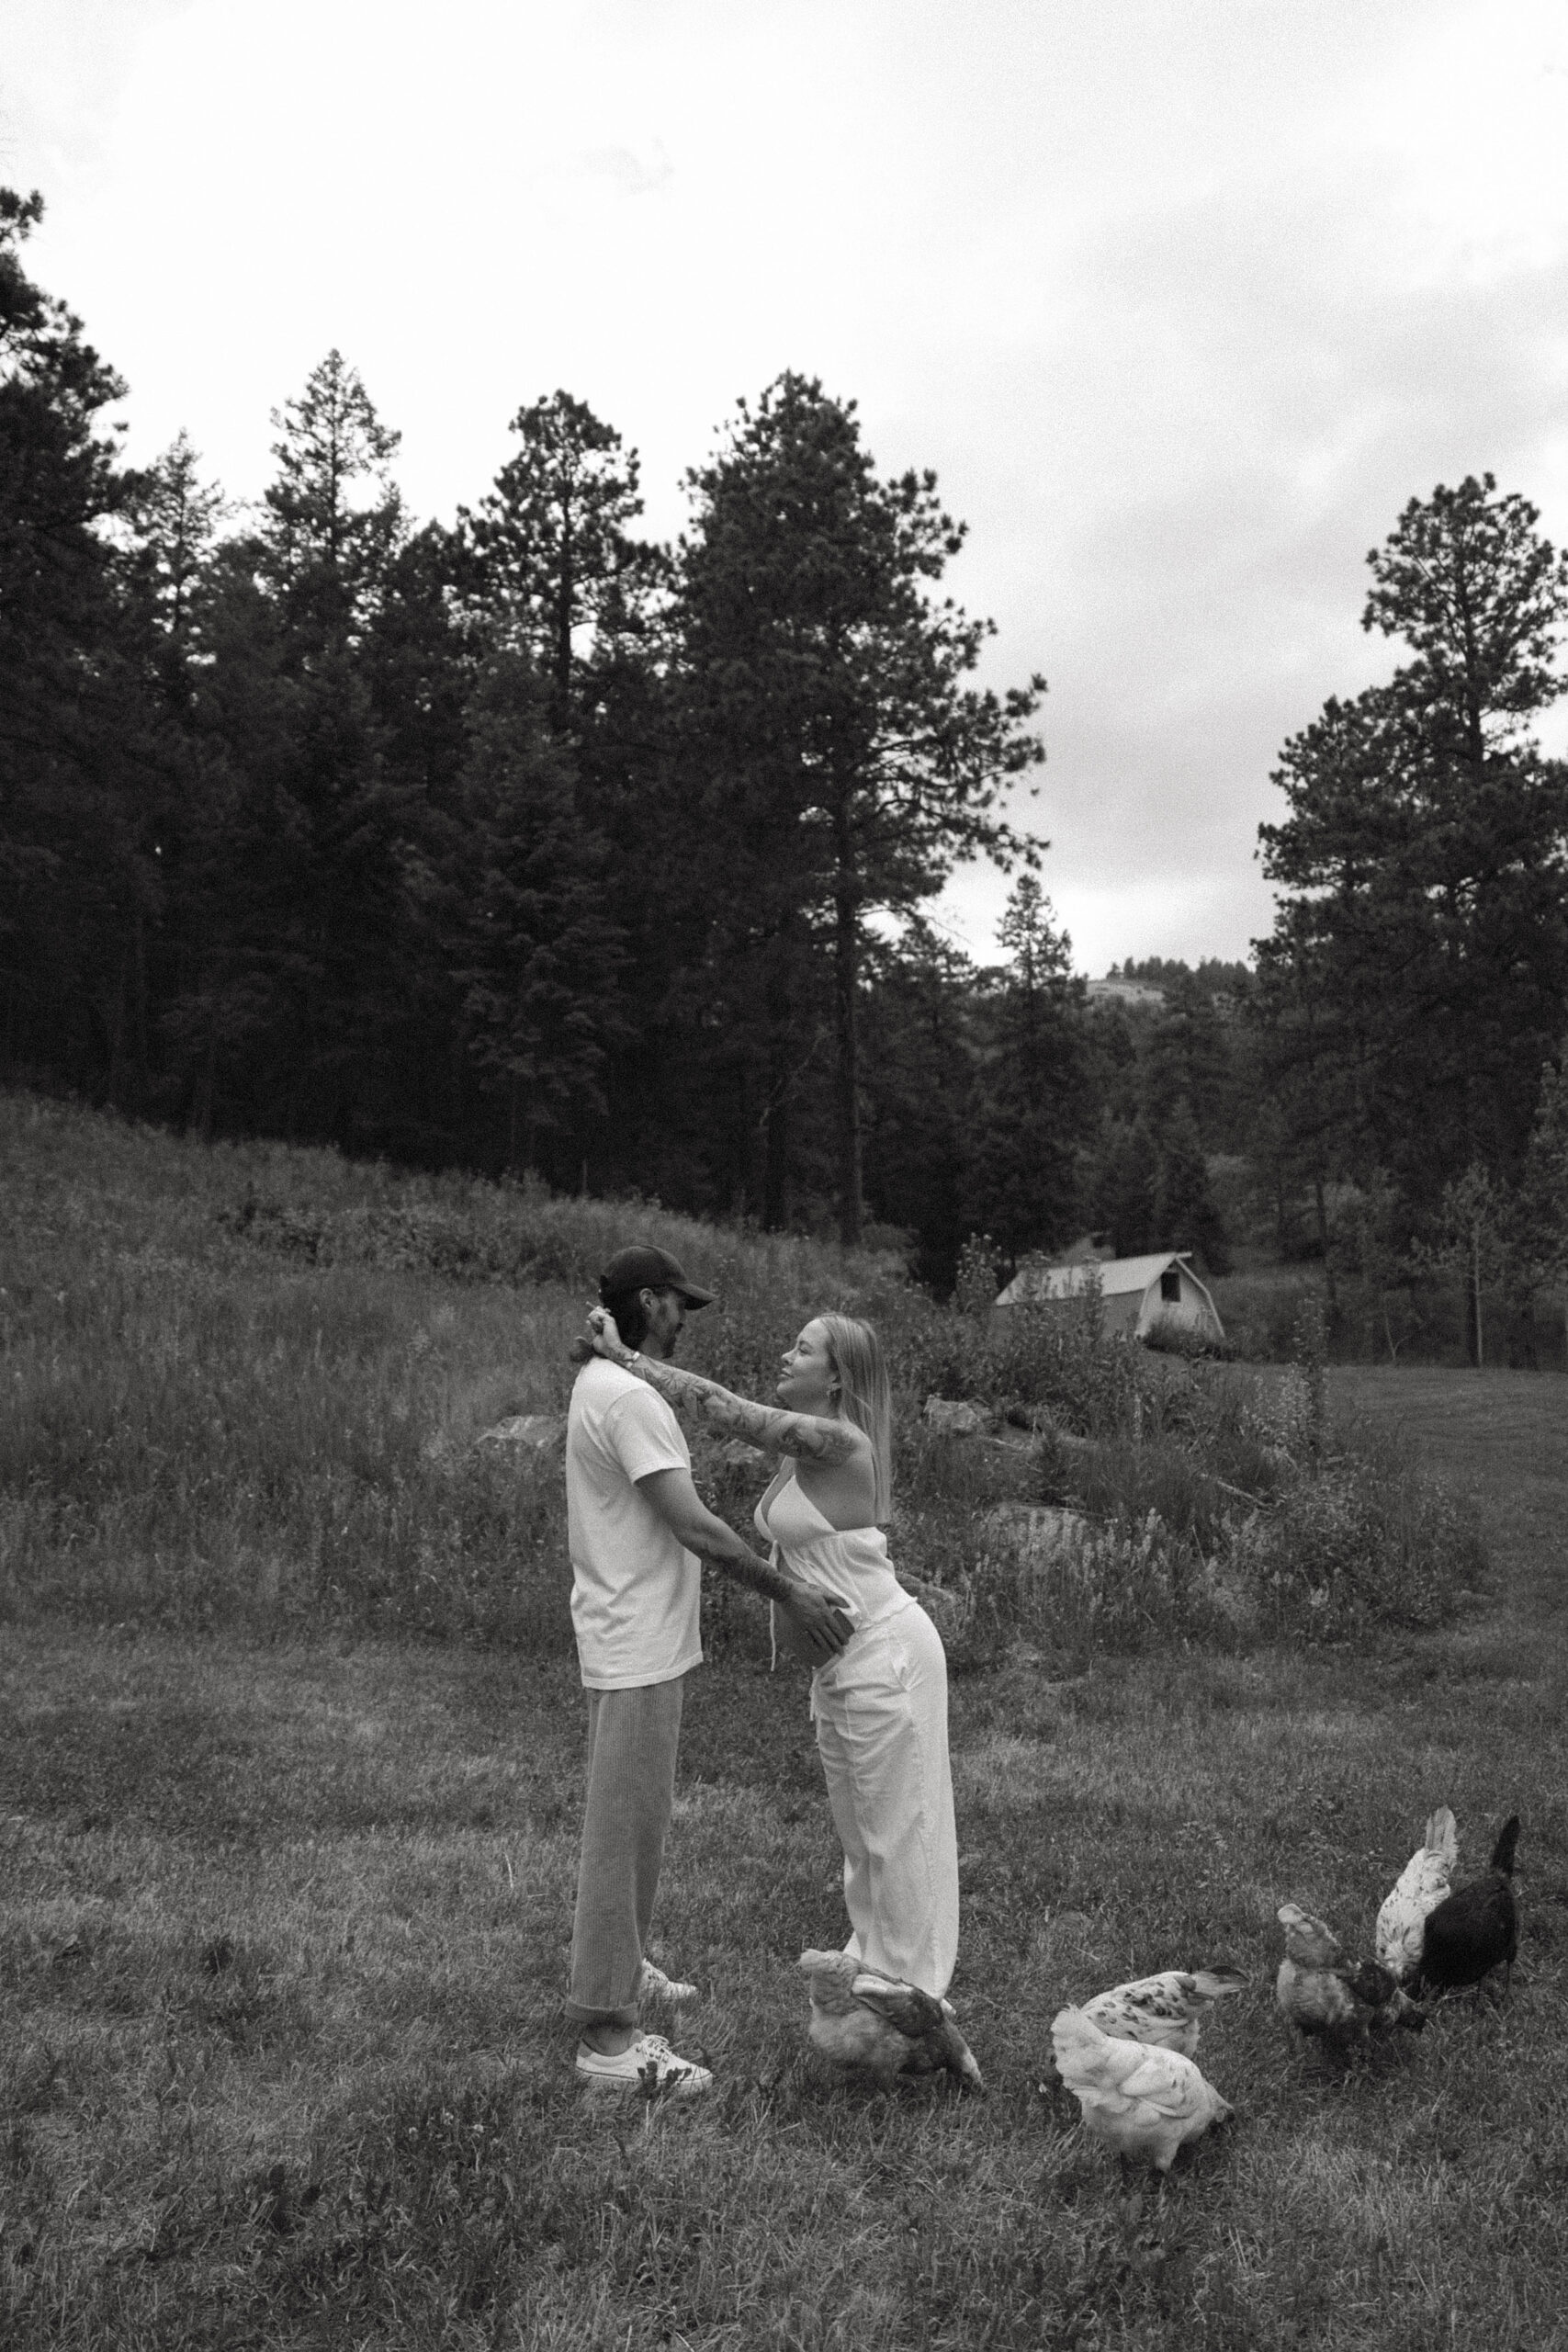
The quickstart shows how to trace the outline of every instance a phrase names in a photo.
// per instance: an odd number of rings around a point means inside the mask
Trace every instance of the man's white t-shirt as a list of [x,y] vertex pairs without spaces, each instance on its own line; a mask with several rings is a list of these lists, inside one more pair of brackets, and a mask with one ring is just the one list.
[[699,1561],[682,1546],[636,1482],[659,1470],[690,1467],[689,1447],[672,1410],[647,1384],[606,1359],[595,1357],[578,1374],[570,1407],[566,1454],[569,1542],[574,1574],[571,1606],[583,1685],[590,1690],[613,1690],[671,1681],[701,1663]]

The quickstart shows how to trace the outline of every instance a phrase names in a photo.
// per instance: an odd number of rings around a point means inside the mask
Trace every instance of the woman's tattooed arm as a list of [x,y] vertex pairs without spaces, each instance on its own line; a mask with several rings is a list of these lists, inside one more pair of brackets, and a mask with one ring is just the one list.
[[699,1410],[712,1430],[741,1437],[766,1450],[833,1465],[851,1460],[864,1442],[853,1424],[824,1417],[795,1413],[739,1397],[718,1384],[664,1362],[633,1352],[610,1336],[615,1327],[606,1316],[607,1332],[594,1317],[590,1318],[595,1350],[643,1380],[672,1405],[684,1403]]
[[697,1408],[713,1430],[743,1437],[762,1449],[835,1465],[852,1459],[863,1441],[852,1424],[820,1417],[794,1413],[739,1397],[716,1383],[666,1363],[639,1355],[625,1365],[672,1404],[684,1402]]

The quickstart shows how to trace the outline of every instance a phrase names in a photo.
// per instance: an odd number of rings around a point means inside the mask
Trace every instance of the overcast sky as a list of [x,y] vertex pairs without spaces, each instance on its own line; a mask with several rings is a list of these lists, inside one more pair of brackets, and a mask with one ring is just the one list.
[[[231,494],[254,496],[270,475],[268,415],[336,344],[403,438],[398,479],[420,518],[478,498],[508,452],[510,416],[558,385],[585,399],[641,451],[651,530],[680,526],[682,469],[702,460],[734,402],[789,366],[856,400],[881,469],[931,465],[972,535],[949,584],[1000,627],[986,673],[998,685],[1044,671],[1047,765],[1015,816],[1051,842],[1044,879],[1087,972],[1126,956],[1241,956],[1271,918],[1254,852],[1277,749],[1327,697],[1386,674],[1396,654],[1359,630],[1366,554],[1411,496],[1486,469],[1536,502],[1554,539],[1568,532],[1568,7],[1524,0],[0,0],[0,178],[46,196],[31,264],[130,381],[130,452],[150,458],[184,425]],[[983,866],[960,875],[938,910],[961,942],[984,959],[1008,885]]]

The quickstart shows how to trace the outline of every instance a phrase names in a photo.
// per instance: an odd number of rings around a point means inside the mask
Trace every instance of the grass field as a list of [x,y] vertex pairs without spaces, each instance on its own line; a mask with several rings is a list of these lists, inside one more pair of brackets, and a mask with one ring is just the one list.
[[[842,1934],[837,1860],[799,1680],[768,1675],[754,1619],[693,1682],[659,1927],[664,1958],[705,1988],[679,2039],[716,2068],[716,2093],[688,2109],[579,2093],[558,2010],[574,1863],[581,1703],[570,1657],[515,1626],[448,1615],[441,1641],[289,1611],[288,1563],[255,1619],[91,1622],[43,1606],[0,1631],[0,2040],[6,2112],[0,2196],[0,2338],[36,2347],[651,2347],[1319,2346],[1557,2346],[1568,2295],[1568,1828],[1563,1820],[1568,1384],[1553,1376],[1345,1369],[1330,1374],[1334,1404],[1354,1427],[1389,1426],[1481,1498],[1495,1559],[1487,1601],[1444,1632],[1382,1634],[1353,1646],[1145,1649],[1059,1681],[1023,1647],[952,1686],[965,1931],[954,2001],[992,2088],[984,2102],[923,2086],[886,2098],[827,2077],[807,2048],[795,1953]],[[1437,1801],[1456,1810],[1468,1869],[1506,1812],[1520,1810],[1521,1960],[1507,2005],[1445,2004],[1427,2032],[1345,2068],[1295,2050],[1271,2007],[1280,1901],[1293,1896],[1359,1939]],[[1054,2009],[1135,1971],[1222,1958],[1253,1980],[1208,2030],[1202,2060],[1238,2119],[1179,2161],[1166,2188],[1123,2180],[1047,2078]],[[87,1566],[110,1577],[109,1510],[150,1550],[214,1510],[214,1561],[238,1576],[260,1511],[316,1509],[280,1435],[243,1444],[247,1500],[172,1486],[155,1521],[105,1478]],[[439,1426],[555,1399],[502,1360],[517,1312],[487,1292],[446,1324],[451,1295],[412,1276]],[[310,1387],[311,1295],[288,1266],[235,1257],[246,1329],[300,1351],[306,1394],[289,1443],[307,1450],[333,1384]],[[397,1338],[373,1278],[347,1269],[367,1366],[387,1386]],[[157,1238],[128,1189],[120,1256],[179,1258],[176,1202]],[[363,1434],[422,1478],[419,1430],[372,1429]],[[47,1291],[43,1329],[68,1351],[71,1302]],[[476,1525],[503,1547],[507,1494],[498,1487]],[[10,1540],[37,1544],[40,1520],[17,1510]]]

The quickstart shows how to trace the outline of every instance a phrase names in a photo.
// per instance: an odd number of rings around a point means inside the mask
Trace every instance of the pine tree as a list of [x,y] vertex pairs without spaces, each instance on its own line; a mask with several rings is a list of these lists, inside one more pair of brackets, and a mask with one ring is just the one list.
[[1290,802],[1286,821],[1260,829],[1266,873],[1283,891],[1274,934],[1260,949],[1261,1012],[1276,1074],[1297,1102],[1293,1124],[1316,1175],[1386,1167],[1414,1208],[1430,1213],[1441,1190],[1479,1155],[1511,1179],[1525,1152],[1538,1069],[1568,1012],[1568,768],[1540,756],[1528,726],[1564,688],[1552,664],[1554,637],[1568,615],[1568,565],[1539,534],[1537,510],[1485,476],[1411,503],[1383,548],[1373,551],[1365,627],[1404,638],[1415,654],[1388,684],[1327,706],[1319,720],[1286,745],[1276,778]]
[[405,528],[401,502],[388,470],[401,436],[382,424],[359,376],[334,347],[310,374],[301,393],[271,416],[280,438],[272,447],[278,471],[264,494],[259,548],[260,571],[282,604],[294,662],[303,666],[329,651],[341,653],[355,642],[372,616]]
[[493,488],[473,512],[460,509],[459,525],[474,553],[474,593],[496,644],[526,651],[551,684],[551,718],[558,730],[569,731],[577,718],[575,683],[590,652],[589,636],[614,642],[632,623],[658,570],[654,551],[632,540],[628,527],[642,511],[637,452],[624,449],[620,435],[572,395],[561,390],[519,410],[511,425],[523,446],[497,474]]
[[1526,1290],[1554,1285],[1562,1290],[1564,1322],[1565,1361],[1568,1364],[1568,1045],[1543,1065],[1539,1099],[1517,1196],[1513,1233],[1514,1255],[1523,1275]]
[[232,511],[220,485],[201,481],[198,455],[183,429],[169,448],[136,479],[131,516],[133,537],[132,576],[144,602],[158,648],[158,667],[164,695],[173,709],[183,717],[188,709],[190,692],[186,666],[192,650],[196,600],[220,527]]
[[878,1220],[912,1235],[917,1275],[942,1295],[953,1287],[960,1249],[969,1229],[966,1177],[972,1148],[976,1088],[974,1036],[976,975],[968,958],[917,916],[896,941],[870,947],[864,1011],[865,1187],[868,1204]]
[[160,716],[161,785],[144,801],[143,840],[157,876],[156,920],[141,906],[133,911],[130,966],[136,1102],[141,1108],[176,1110],[182,1094],[180,1056],[169,1054],[180,1021],[168,1022],[171,1004],[187,989],[204,924],[194,898],[209,878],[198,849],[213,822],[212,795],[220,790],[211,752],[197,724],[197,678],[205,656],[199,624],[205,581],[230,507],[220,487],[202,481],[197,455],[184,431],[151,467],[132,477],[123,521],[123,601],[151,704]]
[[[1414,1298],[1415,1283],[1421,1271],[1421,1260],[1412,1250],[1409,1219],[1397,1189],[1382,1170],[1372,1170],[1362,1184],[1352,1188],[1347,1212],[1335,1237],[1334,1252],[1341,1266],[1359,1282],[1376,1315],[1391,1362],[1398,1362],[1398,1349],[1421,1324]],[[1404,1325],[1396,1337],[1395,1316]]]
[[1207,1166],[1191,1103],[1183,1096],[1166,1121],[1156,1192],[1156,1224],[1160,1235],[1159,1247],[1195,1251],[1208,1272],[1224,1272],[1228,1265],[1224,1226],[1210,1192]]
[[1146,1120],[1140,1117],[1106,1119],[1098,1139],[1089,1154],[1082,1180],[1083,1194],[1090,1208],[1089,1222],[1094,1230],[1108,1232],[1116,1257],[1134,1256],[1168,1244],[1158,1221],[1159,1154]]
[[[204,946],[170,1020],[185,1054],[195,1116],[330,1138],[353,1148],[388,1149],[401,1133],[413,981],[407,955],[408,857],[423,838],[420,783],[390,772],[373,696],[369,650],[404,534],[400,503],[387,470],[399,436],[382,426],[357,375],[333,350],[276,417],[277,473],[264,496],[258,531],[220,547],[197,595],[196,624],[208,639],[195,720],[215,763],[202,865],[206,876]],[[214,1087],[222,1068],[243,1082],[222,1110]]]
[[118,464],[116,434],[101,419],[126,387],[85,339],[81,322],[28,277],[20,254],[43,212],[42,198],[0,188],[0,1052],[8,1064],[50,1069],[79,1087],[134,1099],[127,1073],[140,1060],[139,944],[158,910],[153,821],[164,782],[156,712],[149,700],[111,534],[131,500],[132,480]]
[[1085,985],[1071,975],[1071,938],[1055,928],[1054,910],[1034,876],[1024,874],[1011,892],[998,934],[1011,961],[992,981],[980,1092],[970,1151],[966,1195],[971,1221],[990,1230],[1010,1259],[1066,1243],[1081,1219],[1077,1146],[1088,1112]]
[[481,673],[469,711],[470,752],[465,779],[471,874],[466,902],[455,909],[454,957],[467,1047],[488,1090],[505,1104],[507,1165],[534,1168],[547,1136],[570,1132],[605,1107],[602,1083],[606,1053],[621,1028],[618,984],[624,956],[618,933],[601,907],[604,846],[579,826],[569,763],[548,732],[539,683],[523,656],[502,652]]
[[1434,1234],[1422,1253],[1426,1265],[1457,1272],[1464,1290],[1471,1356],[1478,1371],[1484,1367],[1485,1356],[1483,1302],[1485,1290],[1506,1272],[1509,1203],[1481,1160],[1475,1159],[1443,1189]]
[[737,947],[766,968],[760,1028],[773,1063],[795,1057],[801,960],[825,948],[831,974],[834,1182],[841,1238],[856,1240],[862,1222],[860,991],[867,919],[875,910],[906,916],[939,889],[955,860],[983,853],[1003,861],[1036,854],[996,811],[1003,785],[1043,754],[1029,727],[1043,682],[999,696],[967,684],[990,628],[931,593],[964,535],[942,508],[931,472],[877,480],[852,404],[830,400],[818,382],[787,372],[740,412],[714,461],[691,476],[695,527],[681,549],[677,613],[689,743],[703,780],[713,880],[745,906],[749,919]]
[[170,1110],[208,1136],[221,1129],[295,1132],[309,1125],[293,1001],[306,964],[302,922],[311,894],[309,818],[295,789],[305,760],[301,734],[302,688],[286,673],[285,630],[277,603],[256,578],[254,544],[238,539],[217,547],[194,588],[191,628],[201,658],[188,667],[190,788],[169,842],[172,956],[161,1002]]
[[1187,1103],[1205,1149],[1218,1150],[1225,1146],[1235,1125],[1235,1063],[1231,1035],[1215,1007],[1213,993],[1193,976],[1185,972],[1168,980],[1166,1007],[1148,1034],[1142,1075],[1147,1102],[1157,1125],[1166,1110]]

